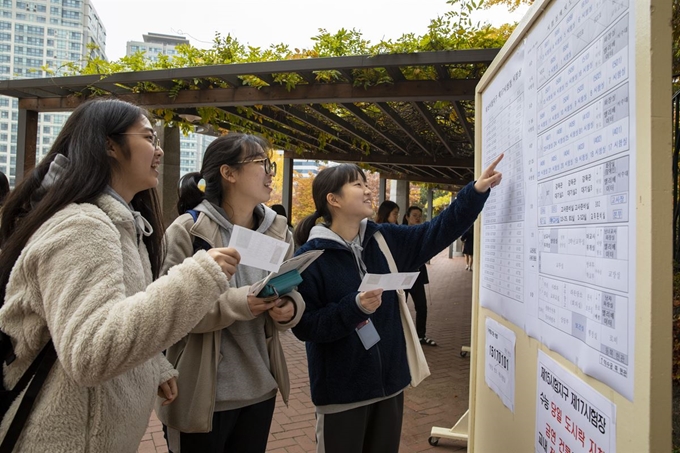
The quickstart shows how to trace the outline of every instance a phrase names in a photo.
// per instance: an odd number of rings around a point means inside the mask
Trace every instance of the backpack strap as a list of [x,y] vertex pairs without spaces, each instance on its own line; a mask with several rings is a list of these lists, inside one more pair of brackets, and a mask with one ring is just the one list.
[[14,448],[30,414],[36,399],[52,367],[56,360],[57,356],[52,340],[50,340],[44,347],[25,372],[10,393],[15,399],[31,381],[20,403],[16,413],[0,446],[0,453],[11,453]]
[[[209,243],[200,237],[194,236],[193,247],[193,254],[200,250],[208,250],[212,248]],[[199,216],[199,212],[193,209],[185,211],[190,214],[195,224]]]

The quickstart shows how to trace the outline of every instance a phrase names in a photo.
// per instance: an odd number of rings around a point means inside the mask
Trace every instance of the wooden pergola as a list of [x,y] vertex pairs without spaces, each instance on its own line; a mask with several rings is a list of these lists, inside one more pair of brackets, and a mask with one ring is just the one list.
[[[284,150],[284,204],[290,207],[293,159],[327,160],[364,163],[381,174],[381,178],[440,184],[454,190],[472,180],[474,163],[474,87],[500,49],[467,50],[290,60],[168,69],[124,73],[0,81],[0,94],[19,99],[16,181],[35,165],[38,113],[70,111],[92,96],[115,96],[150,110],[171,109],[176,120],[192,119],[200,125],[200,107],[213,107],[219,109],[218,127],[230,130],[245,130],[266,135],[275,146]],[[162,192],[164,207],[174,205],[176,182],[179,176],[179,129],[165,128],[163,147],[165,151]],[[292,75],[299,81],[293,87],[283,84],[281,75]],[[366,71],[372,71],[374,81],[366,81]],[[191,88],[183,81],[193,81]]]

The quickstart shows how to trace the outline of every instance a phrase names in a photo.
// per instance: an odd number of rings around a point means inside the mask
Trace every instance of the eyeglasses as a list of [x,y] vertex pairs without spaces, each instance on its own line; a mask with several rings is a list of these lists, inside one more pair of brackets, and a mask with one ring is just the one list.
[[277,172],[277,166],[276,162],[272,162],[269,158],[261,158],[263,159],[250,160],[239,162],[237,163],[241,164],[254,163],[258,163],[263,162],[264,169],[266,174],[269,175],[275,176]]
[[142,132],[140,133],[118,133],[115,135],[144,135],[148,137],[152,137],[151,142],[151,143],[154,147],[154,149],[157,149],[161,147],[160,139],[159,138],[155,132],[151,133],[151,136],[149,136],[149,132]]

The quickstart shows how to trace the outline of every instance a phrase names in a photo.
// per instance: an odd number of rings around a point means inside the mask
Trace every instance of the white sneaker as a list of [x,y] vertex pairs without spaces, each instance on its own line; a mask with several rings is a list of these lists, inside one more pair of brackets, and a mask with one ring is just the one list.
[[466,266],[465,270],[469,270],[469,266]]

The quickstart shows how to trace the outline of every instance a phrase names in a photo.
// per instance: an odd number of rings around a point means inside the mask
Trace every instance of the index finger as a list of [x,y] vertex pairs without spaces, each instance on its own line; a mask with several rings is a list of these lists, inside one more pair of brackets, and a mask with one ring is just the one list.
[[495,170],[495,169],[499,162],[503,159],[504,155],[504,153],[501,153],[487,168],[487,170]]
[[365,294],[370,297],[375,296],[382,294],[383,290],[382,288],[377,288],[379,289],[369,290],[371,291],[366,291]]

